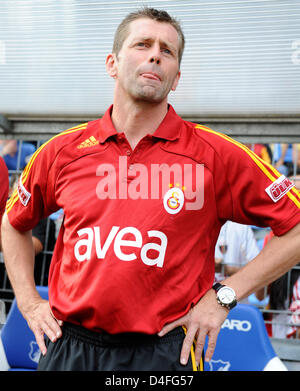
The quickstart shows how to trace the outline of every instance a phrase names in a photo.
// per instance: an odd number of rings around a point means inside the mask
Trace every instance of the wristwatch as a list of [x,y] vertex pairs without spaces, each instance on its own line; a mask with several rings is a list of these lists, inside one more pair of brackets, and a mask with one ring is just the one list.
[[221,305],[229,309],[229,310],[235,307],[237,303],[236,295],[234,290],[228,286],[220,284],[221,283],[215,283],[212,288],[216,291],[217,298],[217,302]]

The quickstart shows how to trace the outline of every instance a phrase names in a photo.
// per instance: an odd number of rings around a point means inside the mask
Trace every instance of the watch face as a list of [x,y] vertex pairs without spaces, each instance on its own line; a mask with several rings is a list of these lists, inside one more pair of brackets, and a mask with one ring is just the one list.
[[218,296],[221,303],[226,304],[231,304],[235,299],[235,294],[233,290],[229,287],[225,287],[227,286],[223,287],[218,291]]

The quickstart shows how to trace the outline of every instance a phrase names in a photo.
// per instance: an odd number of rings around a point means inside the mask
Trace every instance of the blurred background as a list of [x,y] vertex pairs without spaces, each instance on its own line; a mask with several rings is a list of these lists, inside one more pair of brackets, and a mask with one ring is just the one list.
[[296,0],[242,0],[133,1],[61,0],[0,0],[0,113],[2,117],[2,126],[18,133],[31,131],[21,121],[25,119],[33,132],[37,132],[28,121],[51,120],[51,130],[47,123],[44,129],[38,122],[39,131],[52,133],[62,129],[52,121],[59,120],[77,121],[98,118],[112,102],[113,82],[106,73],[105,60],[112,47],[114,31],[123,17],[129,12],[145,5],[167,10],[181,22],[186,38],[186,47],[182,63],[182,76],[177,92],[170,94],[170,102],[181,116],[203,123],[218,122],[217,127],[237,136],[251,134],[255,131],[254,122],[261,124],[261,129],[256,128],[256,134],[272,134],[266,130],[267,124],[285,121],[286,127],[290,129],[299,124],[300,100],[300,2]]

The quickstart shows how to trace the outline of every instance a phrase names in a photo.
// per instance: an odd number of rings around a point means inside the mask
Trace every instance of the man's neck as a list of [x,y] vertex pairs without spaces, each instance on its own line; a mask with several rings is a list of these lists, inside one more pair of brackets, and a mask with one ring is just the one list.
[[149,134],[153,134],[167,114],[168,108],[167,102],[163,102],[159,104],[151,104],[143,102],[128,102],[124,104],[120,104],[115,100],[113,107],[111,118],[115,128],[118,132],[124,132],[128,141],[133,149],[143,137]]

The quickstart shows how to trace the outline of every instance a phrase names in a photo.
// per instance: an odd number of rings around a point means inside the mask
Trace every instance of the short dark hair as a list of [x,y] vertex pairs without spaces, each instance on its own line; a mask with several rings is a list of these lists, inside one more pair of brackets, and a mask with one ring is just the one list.
[[116,55],[118,55],[123,45],[123,44],[129,33],[129,26],[132,21],[142,18],[148,18],[159,22],[171,24],[176,30],[178,34],[180,43],[179,44],[179,50],[178,54],[179,64],[180,65],[184,49],[185,43],[185,37],[179,22],[174,18],[169,15],[167,11],[154,9],[154,8],[145,7],[140,10],[131,13],[127,15],[119,25],[114,36],[113,51]]

